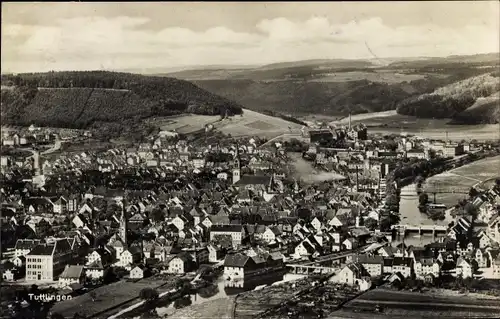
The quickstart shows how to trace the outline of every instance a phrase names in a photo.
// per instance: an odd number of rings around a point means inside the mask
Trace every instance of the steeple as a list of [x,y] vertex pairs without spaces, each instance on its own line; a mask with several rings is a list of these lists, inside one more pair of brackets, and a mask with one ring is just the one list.
[[233,162],[233,184],[234,184],[240,180],[241,176],[241,166],[239,152],[239,146],[237,143],[236,148],[236,150]]
[[123,242],[125,247],[127,246],[127,221],[125,209],[123,202],[121,202],[121,210],[120,227],[119,232],[120,238]]
[[33,167],[35,171],[35,175],[37,176],[41,175],[40,160],[40,154],[38,150],[35,150],[33,153],[33,158],[34,160]]

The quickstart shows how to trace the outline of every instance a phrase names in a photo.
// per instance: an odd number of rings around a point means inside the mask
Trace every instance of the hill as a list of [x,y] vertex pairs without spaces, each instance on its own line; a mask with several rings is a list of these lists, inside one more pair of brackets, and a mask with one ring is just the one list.
[[494,54],[469,56],[452,56],[448,58],[419,58],[372,60],[312,60],[278,63],[252,68],[231,69],[227,68],[204,70],[186,70],[169,75],[191,81],[203,89],[235,101],[249,109],[298,116],[313,114],[332,116],[393,110],[403,101],[423,94],[430,93],[439,88],[468,78],[497,70],[498,66],[498,59],[494,60]]
[[[465,121],[469,124],[483,122],[483,116],[478,111],[492,110],[491,112],[495,111],[495,103],[487,103],[476,106],[464,113],[462,113],[474,105],[478,99],[490,96],[500,90],[500,84],[497,71],[468,78],[439,88],[432,92],[408,98],[398,104],[397,113],[405,115],[411,115],[424,118],[461,118],[461,122]],[[463,117],[467,114],[471,116],[476,115],[480,117],[472,117],[466,120]],[[497,122],[495,118],[491,118],[492,121]],[[492,123],[488,120],[487,122]]]
[[491,96],[483,98],[481,97],[477,99],[475,103],[464,111],[455,116],[453,123],[460,124],[491,124],[500,123],[500,96],[499,91]]
[[34,124],[46,126],[73,128],[87,128],[111,124],[111,126],[136,124],[143,119],[155,116],[165,116],[183,113],[189,113],[209,115],[230,114],[239,114],[243,111],[238,104],[227,99],[206,91],[189,82],[172,78],[147,76],[125,73],[98,71],[86,72],[57,72],[11,75],[2,75],[1,115],[3,124],[16,125],[27,125]]
[[295,80],[273,81],[239,80],[206,80],[192,81],[197,85],[209,91],[235,101],[247,108],[258,111],[270,111],[299,116],[310,114],[340,115],[375,112],[394,110],[399,102],[413,96],[431,92],[439,87],[455,81],[453,76],[427,75],[423,78],[410,81],[394,82],[388,83],[380,81],[358,80],[317,81]]

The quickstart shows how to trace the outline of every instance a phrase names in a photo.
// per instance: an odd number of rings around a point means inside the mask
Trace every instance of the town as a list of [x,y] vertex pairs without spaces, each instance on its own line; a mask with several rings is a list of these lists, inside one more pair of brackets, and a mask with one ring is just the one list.
[[[241,301],[263,291],[308,301],[298,308],[283,300],[259,315],[246,313],[247,317],[297,317],[306,312],[323,316],[363,293],[381,287],[385,289],[421,291],[432,288],[478,291],[486,282],[498,285],[489,291],[500,293],[500,181],[497,170],[491,178],[472,187],[430,185],[426,180],[434,175],[499,155],[500,145],[495,142],[434,140],[403,134],[387,136],[371,134],[365,125],[348,125],[333,127],[320,123],[303,128],[301,134],[268,140],[255,136],[237,137],[223,136],[208,128],[194,137],[171,131],[159,131],[139,145],[95,150],[71,150],[71,144],[83,145],[93,137],[90,131],[42,128],[38,127],[2,129],[1,181],[2,273],[2,311],[9,318],[130,318],[146,313],[153,317],[161,317],[159,309],[184,308],[192,303],[191,295],[216,295],[219,285],[227,296],[238,294]],[[421,209],[416,214],[426,216],[430,223],[417,225],[404,219],[402,201],[411,196]],[[441,193],[463,193],[460,201],[445,204],[436,199]],[[373,302],[362,311],[384,312],[383,303]],[[307,178],[300,169],[308,165],[318,178]],[[327,298],[339,294],[336,302]],[[421,244],[411,243],[416,237]]]

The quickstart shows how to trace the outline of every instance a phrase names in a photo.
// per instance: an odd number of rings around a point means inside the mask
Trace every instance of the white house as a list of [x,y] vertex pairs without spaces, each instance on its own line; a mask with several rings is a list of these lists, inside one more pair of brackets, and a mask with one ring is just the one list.
[[190,271],[191,269],[191,260],[189,255],[187,254],[179,254],[179,255],[172,258],[168,263],[168,271],[169,273],[178,274],[183,274]]
[[431,258],[423,258],[419,260],[417,260],[414,264],[414,270],[416,278],[419,279],[423,280],[424,279],[426,275],[431,274],[436,278],[440,277],[441,264],[439,261]]
[[472,278],[473,276],[474,271],[474,267],[472,263],[461,257],[459,257],[457,261],[456,270],[456,274],[457,276],[461,275],[463,279],[468,278]]
[[70,285],[74,283],[83,284],[83,281],[85,277],[84,267],[80,265],[66,265],[66,266],[63,272],[59,277],[59,278],[58,282],[60,287],[65,287]]
[[93,279],[99,279],[103,278],[107,270],[104,266],[101,259],[98,259],[93,262],[85,266],[85,273],[86,277]]
[[341,271],[329,279],[330,282],[341,284],[346,284],[350,286],[357,286],[359,290],[364,291],[370,288],[371,286],[370,274],[368,273],[360,263],[350,263],[344,267]]
[[145,270],[144,266],[140,265],[136,266],[137,267],[132,268],[129,274],[129,278],[134,279],[142,279],[144,278]]

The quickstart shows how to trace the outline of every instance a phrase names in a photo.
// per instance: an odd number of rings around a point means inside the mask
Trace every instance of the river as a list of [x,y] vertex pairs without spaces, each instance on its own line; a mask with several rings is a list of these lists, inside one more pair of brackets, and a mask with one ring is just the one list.
[[[434,221],[428,218],[426,214],[422,214],[418,209],[419,201],[416,184],[411,184],[401,188],[399,212],[401,220],[401,224],[420,225],[448,225],[453,219],[448,210],[444,221]],[[433,238],[431,234],[426,234],[422,235],[408,235],[404,239],[406,245],[422,246],[433,242]],[[394,242],[396,245],[404,240],[397,237]]]

